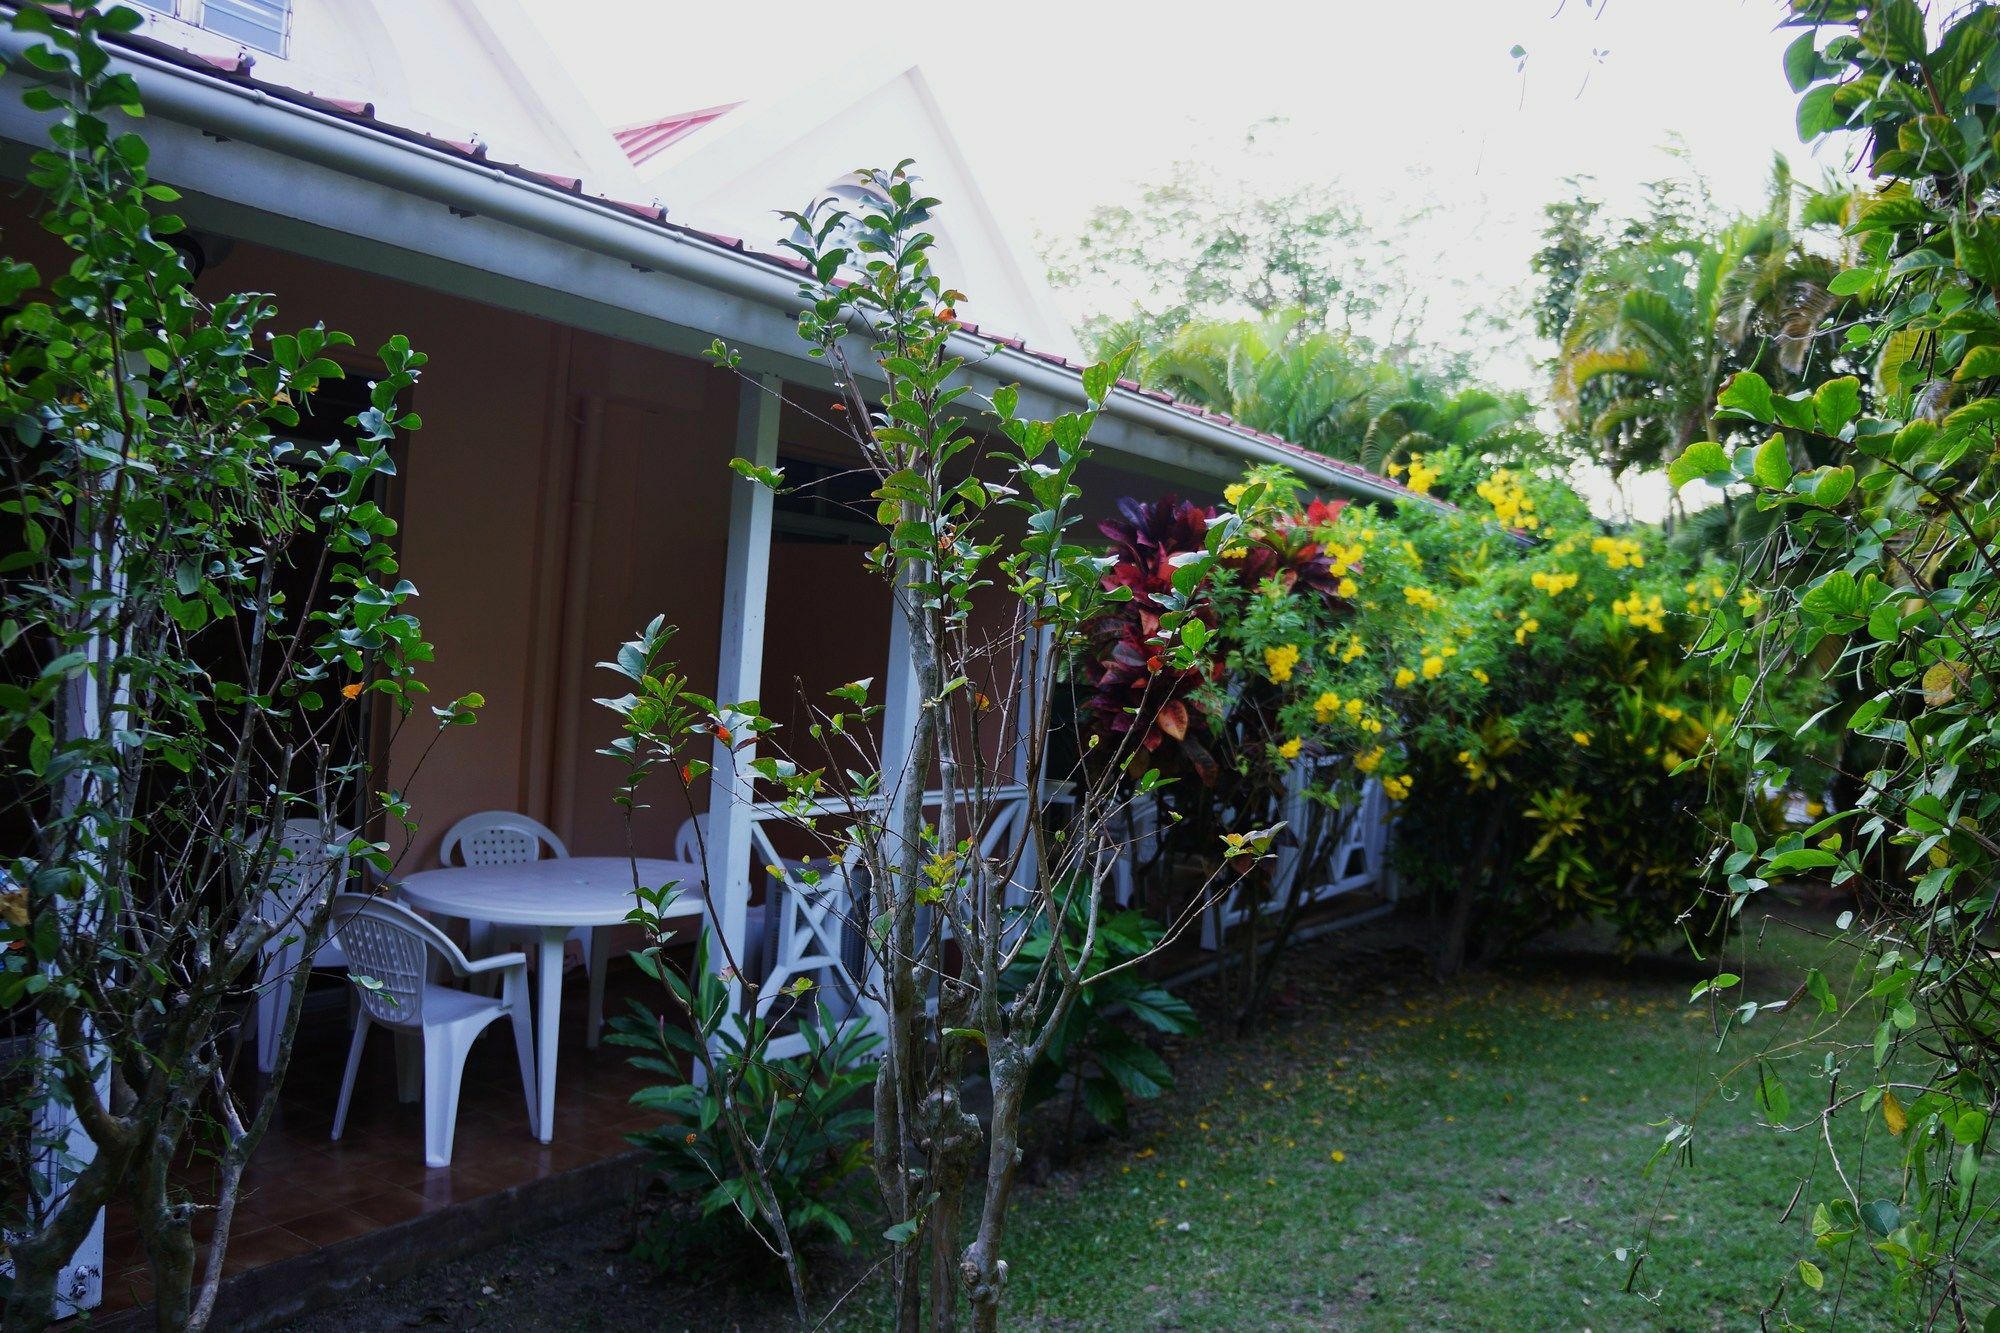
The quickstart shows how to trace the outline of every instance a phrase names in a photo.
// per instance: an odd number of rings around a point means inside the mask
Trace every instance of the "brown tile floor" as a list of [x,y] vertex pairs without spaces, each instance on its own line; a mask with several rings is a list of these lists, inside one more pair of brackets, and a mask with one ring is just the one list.
[[[424,1166],[422,1106],[397,1102],[393,1039],[378,1029],[371,1036],[341,1141],[328,1137],[349,1042],[341,981],[315,978],[314,1000],[302,1025],[276,1119],[246,1173],[224,1271],[232,1273],[284,1259],[436,1210],[626,1151],[625,1132],[657,1123],[657,1116],[635,1111],[628,1098],[649,1079],[632,1069],[617,1046],[587,1050],[584,1043],[585,977],[574,969],[565,980],[553,1142],[544,1146],[530,1132],[518,1064],[505,1022],[487,1028],[468,1059],[459,1106],[452,1166],[434,1170]],[[152,1283],[129,1212],[121,1204],[108,1211],[103,1315],[147,1303]],[[648,984],[629,964],[614,964],[606,1011],[621,1012],[625,995],[642,993]],[[208,1167],[192,1162],[177,1174],[198,1199],[212,1187]]]

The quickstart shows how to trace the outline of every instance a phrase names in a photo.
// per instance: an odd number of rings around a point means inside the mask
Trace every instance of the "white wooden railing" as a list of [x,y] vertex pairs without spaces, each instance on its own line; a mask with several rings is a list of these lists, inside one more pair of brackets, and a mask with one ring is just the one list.
[[[709,882],[723,894],[748,895],[753,866],[768,868],[766,911],[775,915],[774,942],[769,964],[755,991],[754,1012],[767,1016],[802,976],[813,983],[808,1002],[825,1004],[835,1019],[880,1030],[882,1012],[871,996],[871,955],[865,939],[874,905],[866,902],[865,869],[851,848],[837,862],[792,860],[781,855],[771,837],[770,825],[795,825],[804,819],[833,819],[888,810],[891,797],[879,795],[866,798],[826,797],[803,806],[779,801],[741,802],[734,811],[748,822],[750,855],[744,864],[724,866]],[[977,855],[988,861],[1002,858],[1024,831],[1037,794],[1024,782],[954,794],[959,805],[981,804],[991,812],[976,840]],[[803,1038],[792,1032],[775,1036],[770,1055],[780,1058],[805,1050]],[[742,923],[745,913],[728,911],[725,897],[708,922]],[[924,793],[926,811],[942,810],[948,794],[936,790]],[[1039,798],[1045,805],[1067,800],[1066,791],[1044,787]],[[745,939],[731,939],[726,957],[748,958]],[[1026,891],[1018,883],[1008,886],[1007,906],[1019,906]]]

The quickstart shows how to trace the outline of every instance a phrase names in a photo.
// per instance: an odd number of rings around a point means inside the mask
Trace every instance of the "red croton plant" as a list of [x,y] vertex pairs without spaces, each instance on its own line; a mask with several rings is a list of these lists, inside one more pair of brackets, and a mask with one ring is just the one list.
[[[1120,517],[1099,523],[1115,562],[1102,579],[1106,588],[1128,587],[1133,595],[1095,625],[1092,656],[1084,663],[1083,676],[1092,693],[1086,703],[1090,725],[1109,740],[1136,731],[1139,738],[1128,763],[1135,775],[1154,768],[1169,776],[1187,770],[1209,788],[1216,784],[1220,766],[1211,745],[1235,728],[1229,701],[1264,692],[1204,689],[1225,681],[1224,653],[1216,653],[1202,669],[1175,667],[1159,639],[1162,595],[1169,592],[1177,558],[1202,552],[1215,510],[1171,495],[1150,503],[1127,497],[1118,502]],[[1225,552],[1220,565],[1231,588],[1203,590],[1194,611],[1211,630],[1222,630],[1214,593],[1274,586],[1284,594],[1315,595],[1337,603],[1340,579],[1322,535],[1347,502],[1313,500],[1301,509],[1281,504],[1246,517],[1245,539]]]
[[[1150,504],[1128,497],[1117,502],[1122,518],[1105,520],[1099,526],[1116,561],[1102,579],[1106,589],[1129,587],[1132,597],[1094,625],[1094,653],[1084,664],[1085,682],[1093,692],[1086,702],[1091,728],[1114,739],[1136,730],[1140,737],[1128,763],[1134,770],[1192,768],[1207,786],[1213,784],[1217,762],[1197,734],[1196,720],[1203,707],[1196,696],[1202,686],[1223,676],[1222,663],[1213,660],[1204,669],[1176,668],[1167,661],[1157,640],[1163,608],[1158,597],[1170,591],[1175,557],[1204,551],[1211,509],[1169,495]],[[1205,598],[1194,612],[1213,630],[1214,607]]]

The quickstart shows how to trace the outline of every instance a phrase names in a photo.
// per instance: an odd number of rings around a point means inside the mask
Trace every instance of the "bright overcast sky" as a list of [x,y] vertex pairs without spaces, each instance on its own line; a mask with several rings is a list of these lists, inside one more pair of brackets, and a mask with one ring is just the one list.
[[[692,4],[677,0],[523,0],[597,109],[613,125],[736,99],[815,76],[857,54],[885,48],[922,63],[996,210],[1024,237],[1073,234],[1093,204],[1128,200],[1178,160],[1192,159],[1281,188],[1310,181],[1336,181],[1384,225],[1418,207],[1432,212],[1410,248],[1436,337],[1451,341],[1469,307],[1517,308],[1544,203],[1562,194],[1565,175],[1589,174],[1616,208],[1637,202],[1644,182],[1678,170],[1660,149],[1678,139],[1726,208],[1760,202],[1775,149],[1811,170],[1793,132],[1794,99],[1781,76],[1777,0],[1207,0],[1197,4],[1027,0],[904,8],[812,3]],[[1508,339],[1487,372],[1525,387],[1538,349]],[[1275,116],[1287,126],[1254,162],[1241,153],[1245,128]],[[898,40],[882,17],[922,13]],[[1508,52],[1517,43],[1528,51],[1524,74]]]

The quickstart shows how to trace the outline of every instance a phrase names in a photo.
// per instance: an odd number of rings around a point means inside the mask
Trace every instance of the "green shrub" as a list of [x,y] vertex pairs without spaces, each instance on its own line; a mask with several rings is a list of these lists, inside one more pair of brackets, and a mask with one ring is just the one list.
[[[751,1181],[762,1179],[796,1242],[822,1235],[851,1246],[857,1222],[871,1207],[870,1165],[872,1110],[867,1094],[876,1076],[869,1057],[881,1039],[858,1026],[837,1024],[823,1007],[797,1024],[808,1048],[802,1056],[771,1058],[772,1023],[761,1017],[731,1018],[727,984],[708,964],[709,936],[703,932],[689,978],[658,963],[656,947],[633,957],[660,982],[709,1039],[714,1074],[697,1082],[684,1070],[703,1067],[698,1034],[634,1001],[631,1013],[612,1019],[609,1041],[633,1049],[632,1064],[663,1079],[633,1095],[633,1104],[669,1117],[661,1126],[627,1136],[636,1146],[650,1150],[665,1184],[675,1192],[697,1197],[704,1219],[733,1208],[746,1228],[762,1236],[764,1202],[754,1197]],[[761,1171],[753,1168],[729,1130],[725,1111],[748,1125],[749,1146],[761,1160]],[[676,1251],[673,1237],[646,1237],[640,1250],[657,1260]],[[722,1090],[728,1089],[732,1104],[725,1109]]]
[[[1196,1030],[1199,1022],[1189,1005],[1132,965],[1157,949],[1165,930],[1135,909],[1100,916],[1093,950],[1083,953],[1088,918],[1081,897],[1086,887],[1073,895],[1066,911],[1062,945],[1071,968],[1082,968],[1085,984],[1030,1073],[1024,1100],[1030,1108],[1066,1094],[1062,1138],[1065,1148],[1073,1142],[1079,1110],[1117,1131],[1126,1129],[1129,1101],[1154,1099],[1175,1086],[1170,1065],[1121,1019],[1129,1017],[1160,1033],[1183,1036]],[[1026,987],[1056,941],[1045,922],[1039,922],[1021,945],[1018,959],[1004,976],[1010,991]]]
[[[1756,562],[1769,612],[1712,644],[1742,704],[1731,742],[1759,760],[1762,781],[1794,781],[1776,746],[1793,728],[1771,687],[1801,671],[1837,680],[1846,696],[1839,767],[1806,775],[1830,787],[1834,807],[1810,826],[1765,837],[1737,826],[1713,850],[1714,892],[1740,911],[1800,877],[1828,877],[1857,897],[1820,964],[1760,995],[1732,971],[1700,987],[1737,1055],[1723,1090],[1750,1092],[1763,1119],[1781,1132],[1825,1145],[1798,1199],[1796,1246],[1771,1258],[1785,1282],[1772,1304],[1788,1317],[1787,1294],[1838,1290],[1852,1268],[1877,1265],[1894,1276],[1907,1326],[1996,1327],[1996,1229],[1987,1164],[2000,1097],[2000,979],[1994,933],[2000,821],[2000,570],[1994,541],[2000,534],[2000,219],[1994,218],[2000,8],[1888,2],[1865,6],[1793,4],[1799,36],[1785,56],[1805,139],[1859,132],[1879,180],[1857,203],[1848,266],[1829,286],[1866,306],[1846,339],[1874,356],[1874,375],[1834,377],[1810,391],[1783,393],[1756,373],[1739,373],[1718,395],[1718,429],[1754,443],[1695,442],[1671,468],[1676,485],[1703,477],[1774,522]],[[1662,1152],[1692,1157],[1702,1126],[1700,1113],[1671,1122]]]

